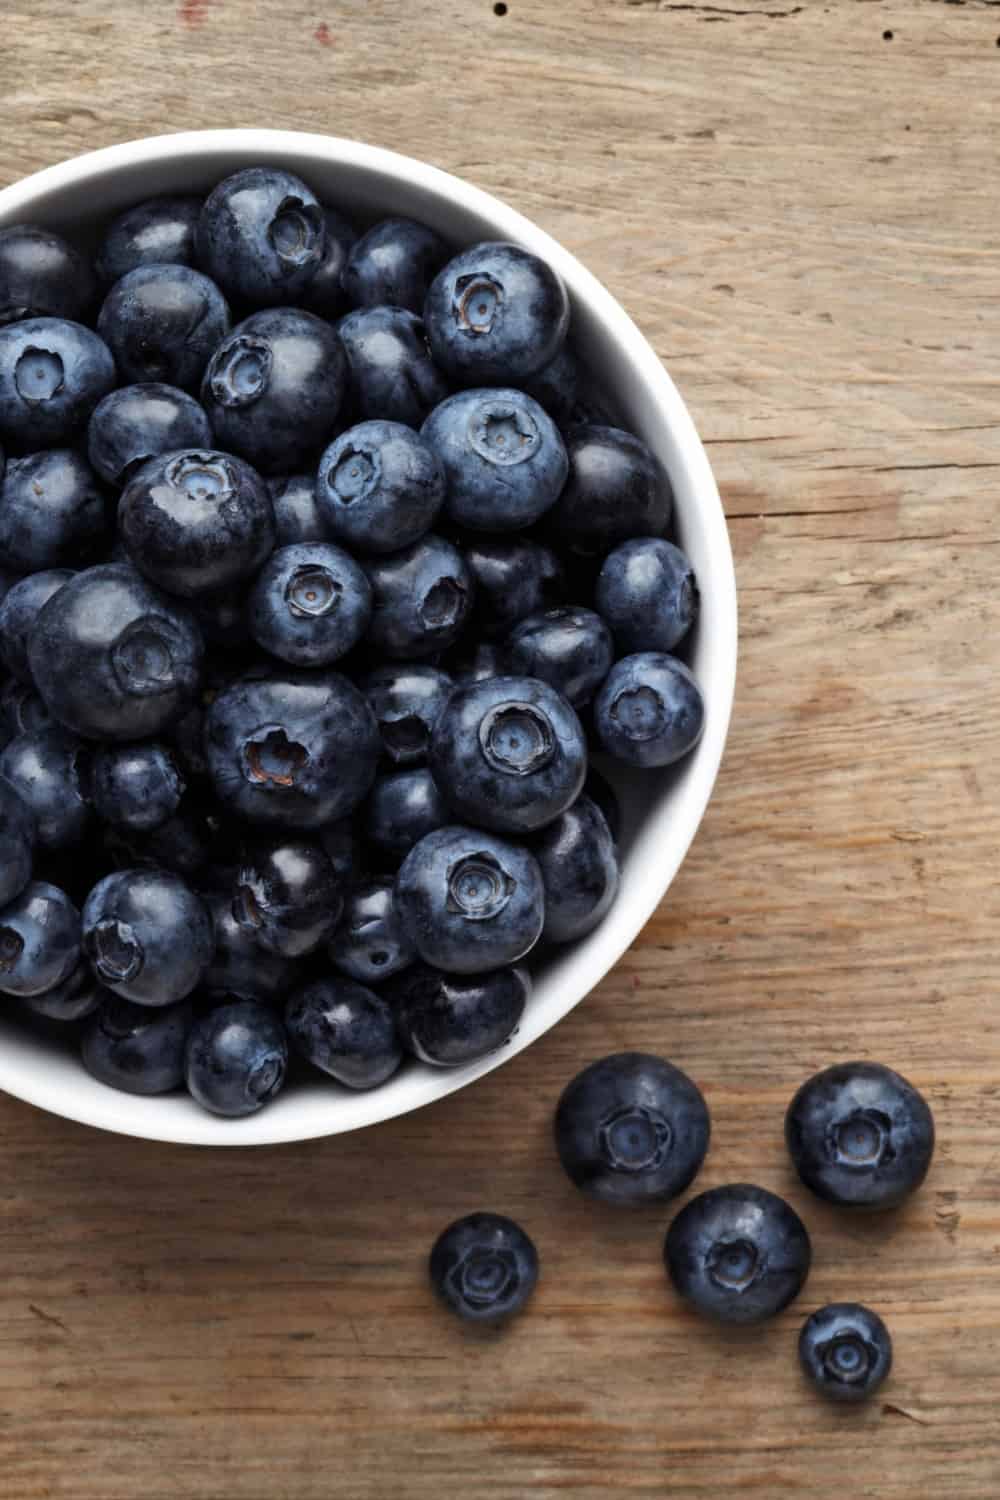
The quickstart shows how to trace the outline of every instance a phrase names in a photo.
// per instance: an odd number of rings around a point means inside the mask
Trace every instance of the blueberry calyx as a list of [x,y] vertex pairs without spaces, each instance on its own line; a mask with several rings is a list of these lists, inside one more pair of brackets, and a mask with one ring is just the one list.
[[260,1104],[264,1103],[276,1093],[283,1083],[286,1065],[283,1058],[277,1052],[267,1054],[254,1067],[247,1078],[246,1091],[248,1098]]
[[144,958],[143,950],[130,924],[109,919],[98,923],[94,929],[88,945],[92,950],[92,959],[100,977],[109,984],[128,982],[136,978],[142,969]]
[[528,410],[505,401],[491,400],[475,407],[469,425],[469,442],[474,451],[492,465],[504,467],[519,464],[532,458],[540,446],[542,441],[538,426]]
[[309,762],[309,753],[303,745],[290,740],[281,725],[263,726],[244,742],[242,757],[244,777],[255,785],[274,785],[287,788],[294,785],[296,773]]
[[280,263],[290,269],[307,265],[321,257],[325,233],[322,209],[317,204],[305,204],[299,197],[289,196],[282,200],[267,230],[268,239]]
[[855,1332],[845,1332],[836,1336],[821,1347],[818,1351],[824,1367],[832,1380],[844,1385],[864,1384],[870,1370],[877,1357],[877,1351]]
[[112,650],[112,665],[120,686],[125,693],[136,696],[149,696],[170,691],[175,687],[173,654],[171,644],[161,622],[147,619],[137,621],[118,638]]
[[462,857],[449,869],[447,884],[447,910],[474,921],[489,920],[499,915],[507,905],[515,889],[515,882],[502,868],[493,855],[485,850]]
[[215,503],[223,502],[234,495],[237,487],[231,470],[227,462],[219,456],[205,453],[187,453],[177,459],[167,467],[165,478],[172,487],[184,493],[189,500],[196,502],[211,501]]
[[644,685],[636,688],[627,689],[618,695],[610,710],[610,716],[629,739],[639,741],[652,739],[661,733],[664,717],[664,705],[661,696],[650,686]]
[[340,504],[347,506],[366,496],[380,485],[382,472],[381,457],[378,451],[351,445],[346,448],[325,476],[325,482],[334,493]]
[[63,361],[57,353],[34,346],[28,346],[17,360],[14,377],[17,390],[23,401],[30,405],[40,405],[58,395],[63,388],[65,375]]
[[6,926],[0,928],[0,972],[7,974],[13,971],[23,952],[24,944],[22,936],[13,928]]
[[503,306],[503,287],[494,277],[481,273],[463,275],[456,280],[453,307],[455,320],[462,331],[472,336],[488,334]]
[[458,1297],[474,1308],[487,1308],[499,1301],[503,1301],[515,1291],[519,1281],[515,1256],[511,1251],[500,1249],[484,1249],[472,1251],[456,1264],[449,1277],[453,1289]]
[[329,569],[316,564],[302,565],[292,573],[283,592],[290,613],[297,618],[310,619],[328,616],[336,610],[343,591],[342,586]]
[[248,335],[238,335],[227,341],[212,360],[208,373],[208,382],[213,400],[226,409],[237,409],[253,404],[267,389],[270,381],[273,358],[271,347],[266,340]]
[[437,579],[424,596],[419,607],[419,614],[427,628],[442,629],[450,627],[457,621],[464,607],[466,591],[456,579],[449,577],[444,577]]
[[232,912],[234,920],[242,927],[255,931],[263,926],[262,904],[252,887],[247,881],[247,872],[241,870],[236,893],[232,902]]
[[654,1171],[660,1168],[672,1145],[673,1133],[669,1123],[660,1112],[645,1106],[628,1106],[614,1112],[602,1122],[599,1135],[602,1154],[608,1166],[617,1171],[636,1173]]
[[549,718],[534,705],[516,701],[497,704],[484,716],[479,727],[479,740],[485,759],[494,770],[518,777],[530,775],[539,771],[553,759],[556,749],[556,738]]
[[763,1259],[756,1246],[748,1240],[737,1238],[716,1241],[710,1248],[706,1261],[706,1268],[710,1277],[717,1285],[726,1290],[740,1292],[747,1290],[762,1274],[764,1267]]
[[895,1155],[891,1142],[891,1120],[884,1112],[869,1107],[853,1111],[830,1125],[828,1133],[828,1148],[830,1156],[839,1166],[868,1170],[893,1160]]

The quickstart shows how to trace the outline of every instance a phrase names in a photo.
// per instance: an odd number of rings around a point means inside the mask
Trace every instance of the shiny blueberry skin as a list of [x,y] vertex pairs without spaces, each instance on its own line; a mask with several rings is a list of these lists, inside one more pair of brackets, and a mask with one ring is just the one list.
[[512,383],[535,374],[554,359],[564,341],[569,323],[569,305],[565,288],[556,273],[534,254],[506,242],[483,242],[460,252],[437,274],[425,302],[424,315],[430,347],[437,364],[458,384],[475,385],[501,379]]
[[0,328],[0,440],[14,451],[34,453],[71,442],[84,427],[94,407],[116,384],[115,362],[107,345],[96,333],[76,322],[52,318],[34,318]]
[[475,531],[494,532],[520,531],[532,525],[556,502],[567,476],[568,463],[563,440],[550,417],[532,398],[515,389],[468,389],[450,397],[433,410],[421,428],[421,437],[439,455],[447,481],[447,513],[454,522]]
[[101,478],[121,488],[142,464],[164,454],[188,448],[211,449],[213,442],[212,430],[205,411],[191,395],[175,387],[158,383],[123,386],[102,399],[91,416],[88,428],[88,455],[92,466]]
[[363,422],[342,433],[327,449],[321,457],[316,485],[317,504],[328,534],[357,552],[372,554],[394,553],[423,537],[432,526],[445,500],[445,477],[436,453],[416,432],[400,423],[381,420]]
[[271,478],[268,483],[275,518],[275,544],[280,547],[302,542],[322,541],[330,539],[316,499],[316,477],[310,473]]
[[476,974],[516,962],[527,954],[539,939],[544,923],[544,889],[538,863],[527,849],[473,828],[451,825],[426,835],[407,853],[395,880],[395,908],[407,936],[424,962],[451,973]]
[[342,277],[351,249],[357,237],[355,228],[338,211],[324,206],[323,211],[324,240],[321,260],[300,298],[296,299],[300,306],[326,319],[335,319],[345,312],[348,300],[343,290]]
[[559,559],[551,549],[527,538],[473,536],[463,543],[463,555],[475,582],[474,620],[479,631],[490,640],[501,640],[521,621],[527,617],[562,604],[565,598],[565,579]]
[[25,805],[17,789],[0,776],[0,907],[5,907],[23,891],[31,877],[33,856],[37,838],[37,831],[33,815]]
[[195,391],[213,351],[229,331],[231,319],[228,304],[216,284],[197,270],[178,264],[143,265],[125,274],[108,292],[97,319],[97,330],[112,352],[122,383],[160,382],[189,391]]
[[206,905],[179,876],[164,870],[141,868],[115,872],[99,881],[87,897],[82,916],[84,949],[97,978],[110,990],[138,1004],[159,1007],[184,999],[199,983],[213,954],[213,925]]
[[357,240],[350,252],[342,274],[342,284],[348,300],[356,307],[390,306],[408,309],[421,315],[431,281],[449,258],[449,248],[444,240],[426,224],[407,218],[388,218],[378,222]]
[[518,1224],[502,1216],[490,1213],[475,1213],[453,1223],[439,1237],[430,1253],[429,1272],[432,1287],[447,1307],[464,1321],[479,1323],[500,1322],[521,1312],[534,1290],[539,1275],[539,1258],[533,1242]]
[[285,1024],[291,1044],[310,1062],[346,1087],[362,1091],[382,1085],[399,1069],[403,1056],[393,1012],[387,1001],[373,991],[350,979],[332,977],[316,979],[294,994],[285,1008]]
[[288,1060],[288,1045],[283,1025],[269,1006],[255,1000],[241,1000],[216,1007],[196,1020],[187,1038],[184,1067],[185,1082],[191,1095],[203,1107],[222,1116],[237,1117],[253,1114],[275,1097],[284,1083]]
[[521,388],[543,407],[562,430],[573,424],[581,378],[579,364],[574,354],[566,344],[553,359],[533,375],[521,381]]
[[336,325],[350,364],[352,396],[358,417],[363,420],[384,419],[419,428],[429,412],[448,396],[449,387],[433,362],[427,347],[423,322],[417,315],[401,308],[376,307],[361,309],[348,315]]
[[871,1309],[856,1303],[834,1303],[820,1308],[805,1321],[800,1333],[798,1348],[800,1362],[803,1372],[820,1394],[837,1403],[858,1403],[869,1399],[883,1383],[892,1368],[893,1353],[890,1333],[882,1319]]
[[241,322],[215,349],[202,381],[201,396],[220,448],[243,457],[263,474],[282,474],[305,465],[312,453],[332,438],[345,389],[347,368],[342,344],[330,325],[311,313],[297,309],[274,308],[258,312]]
[[7,670],[22,683],[30,686],[33,682],[27,656],[27,640],[39,612],[44,605],[75,574],[69,569],[50,569],[33,573],[15,583],[7,593],[0,604],[0,655]]
[[109,992],[96,982],[87,963],[82,960],[61,983],[39,994],[20,996],[20,1003],[31,1014],[52,1022],[68,1024],[82,1020],[91,1015],[109,997]]
[[129,565],[112,564],[86,569],[65,584],[43,607],[29,636],[28,657],[35,683],[53,717],[83,737],[118,741],[149,737],[163,731],[186,711],[198,691],[203,651],[201,635],[188,612],[150,587]]
[[688,559],[680,549],[662,538],[635,538],[616,547],[605,560],[597,581],[595,593],[596,607],[610,628],[620,653],[650,650],[669,652],[687,635],[698,615],[699,596],[695,575]]
[[232,914],[240,925],[251,932],[257,944],[265,951],[289,958],[299,958],[317,950],[333,933],[343,908],[342,884],[325,852],[317,843],[287,838],[257,843],[247,849],[239,864]]
[[253,468],[242,459],[214,450],[188,449],[160,456],[139,469],[125,488],[119,504],[118,525],[130,558],[143,574],[171,594],[192,597],[224,591],[255,574],[272,550],[274,539],[273,509],[265,483]]
[[565,605],[530,616],[519,623],[504,643],[504,657],[509,671],[545,681],[560,692],[577,709],[590,702],[614,663],[614,647],[610,631],[602,618],[592,610]]
[[366,567],[373,594],[373,613],[369,636],[372,646],[388,658],[407,660],[429,656],[454,644],[463,629],[473,604],[474,584],[459,550],[441,537],[430,534],[408,547],[389,556],[368,561]]
[[665,1266],[677,1292],[702,1315],[724,1322],[747,1325],[765,1320],[783,1310],[800,1292],[810,1268],[811,1246],[807,1229],[790,1205],[767,1190],[749,1184],[733,1184],[706,1191],[690,1201],[673,1220],[667,1232],[664,1249]]
[[266,1001],[284,997],[298,981],[300,966],[296,960],[267,950],[257,940],[258,929],[236,918],[232,878],[222,880],[222,888],[204,892],[203,897],[211,915],[214,934],[214,951],[200,985],[207,995]]
[[206,716],[206,749],[216,794],[224,807],[248,821],[310,831],[346,815],[364,799],[374,779],[380,748],[378,731],[367,701],[348,679],[333,672],[250,679],[236,682],[217,697]]
[[700,1170],[710,1142],[710,1118],[703,1096],[691,1079],[673,1064],[650,1054],[627,1052],[608,1056],[583,1069],[564,1090],[555,1113],[554,1129],[557,1152],[568,1176],[579,1189],[616,1206],[632,1206],[674,1198],[687,1188]]
[[99,552],[106,538],[110,517],[108,500],[87,461],[72,449],[52,449],[9,460],[0,491],[0,562],[15,571],[27,572],[78,565]]
[[493,642],[483,641],[473,647],[467,641],[445,659],[456,684],[466,684],[482,682],[505,675],[506,667],[501,648]]
[[698,742],[704,729],[704,705],[700,688],[689,668],[669,654],[642,652],[620,659],[609,672],[594,701],[594,724],[602,747],[611,755],[628,764],[644,768],[670,765],[689,752]]
[[389,982],[385,991],[394,1008],[403,1045],[408,1052],[429,1065],[444,1067],[462,1066],[484,1058],[506,1045],[516,1032],[531,991],[530,976],[525,968],[503,967],[472,975],[453,975],[419,963]]
[[431,738],[429,763],[438,785],[456,813],[471,822],[503,832],[528,833],[544,826],[565,811],[580,795],[587,769],[586,741],[580,722],[568,701],[546,683],[525,676],[504,676],[460,685],[454,690],[437,722]]
[[81,924],[79,911],[62,889],[43,881],[30,881],[13,900],[0,910],[0,992],[21,997],[44,993],[63,983],[76,968],[81,958]]
[[96,290],[94,274],[88,261],[61,236],[38,226],[19,224],[0,229],[0,325],[27,319],[45,317],[84,321],[90,313]]
[[839,1206],[863,1209],[895,1208],[923,1183],[934,1152],[935,1132],[932,1112],[920,1092],[901,1075],[880,1064],[862,1061],[833,1065],[804,1082],[790,1104],[785,1121],[786,1144],[802,1181],[820,1197]]
[[166,745],[151,740],[144,743],[102,747],[94,754],[90,768],[90,795],[95,811],[105,821],[136,833],[148,833],[160,827],[178,811],[186,785],[173,754]]
[[449,823],[451,813],[429,770],[420,766],[396,771],[377,778],[366,804],[364,834],[369,843],[388,860],[401,860],[422,837]]
[[81,1038],[81,1058],[87,1071],[100,1082],[124,1092],[151,1097],[171,1091],[182,1086],[185,1042],[193,1021],[193,1010],[189,1000],[158,1009],[141,1006],[115,995],[109,995],[91,1017]]
[[107,286],[138,266],[153,264],[176,264],[193,266],[195,262],[195,229],[203,201],[199,196],[166,195],[144,201],[125,210],[112,221],[104,235],[97,254],[96,267],[98,276]]
[[543,932],[543,941],[559,944],[577,940],[591,931],[601,922],[615,900],[619,883],[619,868],[616,845],[602,811],[588,796],[582,794],[569,808],[542,831],[532,843],[532,850],[540,866],[545,890],[546,917]]
[[359,877],[362,861],[359,841],[351,818],[345,818],[321,828],[318,835],[320,844],[330,862],[341,889],[345,889]]
[[336,968],[363,984],[376,983],[401,971],[416,959],[416,950],[397,913],[392,879],[377,879],[354,886],[347,894],[340,923],[330,942],[329,957]]
[[563,548],[586,555],[604,555],[620,542],[636,537],[657,537],[669,528],[673,506],[672,490],[665,470],[650,449],[636,436],[617,428],[595,425],[572,427],[565,438],[570,472],[559,499],[546,518],[550,533]]
[[63,728],[54,726],[13,738],[0,754],[0,775],[15,788],[34,817],[39,849],[58,850],[78,845],[87,836],[93,815],[84,794],[83,743]]
[[348,652],[362,639],[370,622],[372,610],[371,588],[363,570],[347,551],[329,542],[291,544],[273,552],[257,577],[249,595],[247,617],[252,638],[271,655],[296,666],[319,667],[333,663]]
[[431,733],[452,690],[453,682],[448,674],[435,667],[414,663],[379,667],[362,679],[360,685],[373,711],[386,755],[397,767],[412,767],[425,762]]
[[326,229],[323,209],[310,189],[294,174],[272,167],[252,167],[233,174],[219,183],[206,199],[196,228],[198,262],[234,302],[257,308],[299,304],[322,266],[326,252]]

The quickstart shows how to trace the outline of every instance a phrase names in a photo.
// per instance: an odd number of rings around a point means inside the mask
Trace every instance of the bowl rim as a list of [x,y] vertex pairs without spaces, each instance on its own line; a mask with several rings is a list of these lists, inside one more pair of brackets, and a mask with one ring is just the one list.
[[[193,1109],[158,1127],[155,1107],[141,1129],[124,1117],[151,1101],[109,1090],[108,1107],[102,1111],[83,1106],[43,1071],[18,1066],[0,1045],[0,1090],[66,1119],[137,1139],[212,1146],[287,1144],[359,1130],[436,1102],[506,1063],[570,1013],[612,969],[657,909],[685,857],[707,807],[723,756],[735,690],[737,647],[737,609],[735,571],[722,502],[705,449],[681,395],[651,345],[609,290],[570,252],[543,229],[501,199],[440,168],[389,149],[335,135],[265,128],[237,128],[179,132],[139,138],[84,153],[40,170],[0,190],[0,223],[10,223],[41,199],[142,165],[230,156],[273,161],[287,157],[314,162],[326,172],[338,166],[397,179],[491,221],[496,237],[518,242],[548,261],[621,353],[654,404],[661,409],[698,501],[712,556],[712,694],[706,697],[706,728],[688,769],[679,807],[670,808],[669,851],[659,858],[655,877],[614,907],[605,922],[560,962],[560,971],[576,975],[578,992],[540,1027],[525,1023],[505,1049],[460,1069],[426,1069],[419,1097],[377,1105],[382,1089],[352,1097],[356,1118],[345,1124],[297,1126],[295,1109],[265,1110],[233,1122]],[[573,962],[585,945],[593,973],[585,978],[583,962]]]

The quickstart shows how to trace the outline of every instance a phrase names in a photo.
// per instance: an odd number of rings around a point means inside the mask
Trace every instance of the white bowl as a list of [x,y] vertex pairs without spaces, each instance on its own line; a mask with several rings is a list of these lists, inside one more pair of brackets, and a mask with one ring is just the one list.
[[655,451],[668,469],[675,494],[678,540],[692,560],[701,587],[702,615],[687,655],[704,691],[707,722],[699,747],[678,766],[659,773],[624,773],[617,780],[624,816],[622,881],[617,901],[600,927],[541,972],[520,1029],[509,1045],[484,1061],[454,1070],[409,1064],[387,1086],[357,1094],[320,1079],[291,1088],[257,1115],[233,1121],[209,1115],[182,1093],[148,1100],[115,1091],[90,1078],[74,1056],[5,1021],[0,1022],[0,1088],[43,1109],[90,1125],[143,1138],[206,1145],[255,1145],[308,1139],[353,1130],[418,1108],[465,1086],[526,1048],[583,1000],[631,944],[666,892],[698,827],[712,790],[723,750],[735,685],[737,620],[734,572],[724,514],[708,460],[686,407],[653,350],[614,298],[574,257],[534,224],[494,197],[423,162],[345,139],[285,131],[248,129],[186,133],[140,140],[80,156],[0,190],[0,225],[33,221],[77,237],[115,211],[159,193],[202,191],[233,171],[259,163],[283,165],[306,180],[323,200],[368,219],[396,213],[425,220],[458,245],[489,239],[516,240],[558,270],[570,293],[574,342],[612,396],[624,419]]

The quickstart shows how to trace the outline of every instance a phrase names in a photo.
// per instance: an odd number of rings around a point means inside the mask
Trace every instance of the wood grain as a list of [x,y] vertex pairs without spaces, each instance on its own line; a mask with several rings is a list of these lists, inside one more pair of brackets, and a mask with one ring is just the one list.
[[[488,0],[187,1],[17,0],[1,16],[2,181],[87,148],[167,129],[262,123],[355,135],[425,157],[505,196],[577,252],[637,318],[679,383],[709,444],[728,509],[741,582],[743,656],[731,746],[705,825],[661,912],[613,975],[555,1033],[468,1092],[356,1138],[236,1156],[106,1138],[0,1099],[4,1231],[0,1256],[0,1491],[7,1500],[438,1500],[552,1500],[565,1495],[788,1496],[851,1492],[884,1500],[984,1500],[1000,1490],[1000,1036],[997,1003],[1000,694],[998,543],[1000,252],[995,224],[1000,12],[987,3],[627,3],[623,0],[513,0],[501,19]],[[698,1326],[667,1291],[659,1259],[665,1212],[619,1216],[589,1207],[563,1182],[548,1141],[557,1091],[583,1061],[627,1044],[666,1052],[704,1086],[716,1127],[703,1185],[748,1177],[789,1194],[815,1233],[816,1267],[799,1306],[760,1334],[730,1336]],[[810,1069],[855,1054],[891,1062],[927,1090],[939,1122],[940,1151],[925,1191],[888,1221],[846,1222],[804,1197],[790,1177],[780,1136],[786,1099]],[[516,1215],[539,1240],[545,1268],[534,1311],[501,1337],[467,1338],[428,1299],[422,1263],[433,1236],[454,1215],[484,1205]],[[898,1363],[884,1400],[861,1412],[830,1411],[809,1397],[793,1363],[799,1318],[824,1300],[868,1299],[893,1325]]]

